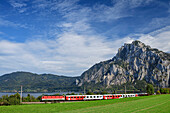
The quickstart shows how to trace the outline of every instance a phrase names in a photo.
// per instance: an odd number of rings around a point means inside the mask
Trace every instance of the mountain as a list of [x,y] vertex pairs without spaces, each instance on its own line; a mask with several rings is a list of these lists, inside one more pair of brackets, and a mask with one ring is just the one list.
[[12,72],[14,73],[7,74],[0,76],[0,91],[16,91],[20,90],[20,86],[23,85],[23,88],[24,92],[53,92],[57,90],[67,90],[65,91],[72,90],[76,90],[77,87],[75,82],[78,77],[71,77],[61,76],[49,74],[36,74],[28,72]]
[[80,78],[80,79],[77,80],[77,84],[78,86],[82,86],[85,84],[89,84],[102,85],[108,87],[108,88],[114,86],[119,86],[126,83],[136,84],[137,81],[143,81],[147,83],[151,83],[155,85],[155,86],[164,87],[169,87],[170,85],[170,54],[168,53],[163,52],[157,49],[154,49],[147,45],[139,41],[134,41],[130,44],[126,44],[126,43],[120,48],[119,49],[117,54],[112,59],[98,63],[94,65],[89,69],[82,74]]
[[109,91],[121,90],[125,87],[122,85],[126,85],[127,89],[145,91],[146,83],[151,83],[157,87],[170,87],[170,53],[166,53],[161,51],[157,49],[154,49],[147,45],[139,41],[134,41],[130,44],[125,44],[119,49],[117,54],[112,59],[98,63],[96,64],[86,71],[79,77],[71,77],[61,76],[49,74],[38,74],[27,72],[15,72],[1,76],[0,77],[0,91],[16,91],[20,90],[20,86],[23,85],[24,92],[52,92],[60,90],[63,91],[81,91],[85,88],[86,91],[92,90],[95,91],[102,91],[106,89],[106,86]]

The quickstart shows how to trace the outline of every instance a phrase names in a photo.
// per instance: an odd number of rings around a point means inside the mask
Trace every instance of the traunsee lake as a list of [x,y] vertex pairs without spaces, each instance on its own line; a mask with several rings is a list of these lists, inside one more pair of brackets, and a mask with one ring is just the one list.
[[[37,98],[39,96],[43,94],[48,95],[59,94],[63,95],[61,94],[74,93],[79,94],[81,92],[60,92],[46,93],[24,93],[23,91],[22,96],[25,97],[29,94],[32,96],[33,96]],[[4,92],[0,92],[0,97],[2,97],[4,95],[8,95],[8,96],[16,94],[16,92],[12,93]],[[19,92],[19,94],[20,94],[20,93]]]

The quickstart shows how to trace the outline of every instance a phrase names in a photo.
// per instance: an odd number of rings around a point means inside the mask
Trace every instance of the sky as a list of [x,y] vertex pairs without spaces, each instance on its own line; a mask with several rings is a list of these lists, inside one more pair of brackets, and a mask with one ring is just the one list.
[[88,69],[96,63],[113,58],[119,48],[125,43],[130,43],[135,40],[139,40],[146,44],[154,48],[157,48],[165,52],[170,52],[170,0],[0,0],[0,75],[17,71],[23,71],[36,73],[40,74],[45,73],[49,73],[58,75],[73,76],[80,76],[84,71]]

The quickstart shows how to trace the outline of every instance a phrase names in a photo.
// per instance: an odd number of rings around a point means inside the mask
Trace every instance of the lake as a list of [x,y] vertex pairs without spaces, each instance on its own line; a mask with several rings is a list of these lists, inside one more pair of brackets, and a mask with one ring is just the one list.
[[[22,96],[25,97],[29,94],[32,96],[36,97],[36,98],[41,95],[43,94],[48,95],[59,94],[63,95],[61,94],[74,93],[79,94],[79,92],[60,92],[46,93],[24,93],[23,91]],[[8,96],[16,94],[16,92],[12,93],[4,92],[0,92],[0,97],[2,97],[4,95],[8,95]],[[20,93],[19,92],[19,94],[20,94]]]

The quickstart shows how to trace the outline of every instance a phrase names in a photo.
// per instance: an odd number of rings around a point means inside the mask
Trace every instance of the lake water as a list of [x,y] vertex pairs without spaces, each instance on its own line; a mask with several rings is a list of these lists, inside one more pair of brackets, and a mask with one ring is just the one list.
[[[32,96],[36,97],[36,98],[41,95],[43,94],[48,95],[59,94],[63,95],[61,94],[73,93],[71,92],[60,92],[46,93],[23,93],[25,92],[22,93],[23,97],[25,97],[29,94]],[[2,97],[4,95],[8,95],[8,96],[16,94],[16,92],[12,93],[2,92],[0,92],[0,97]],[[78,92],[72,92],[78,94],[80,93]],[[20,93],[19,92],[19,94],[20,94]]]

